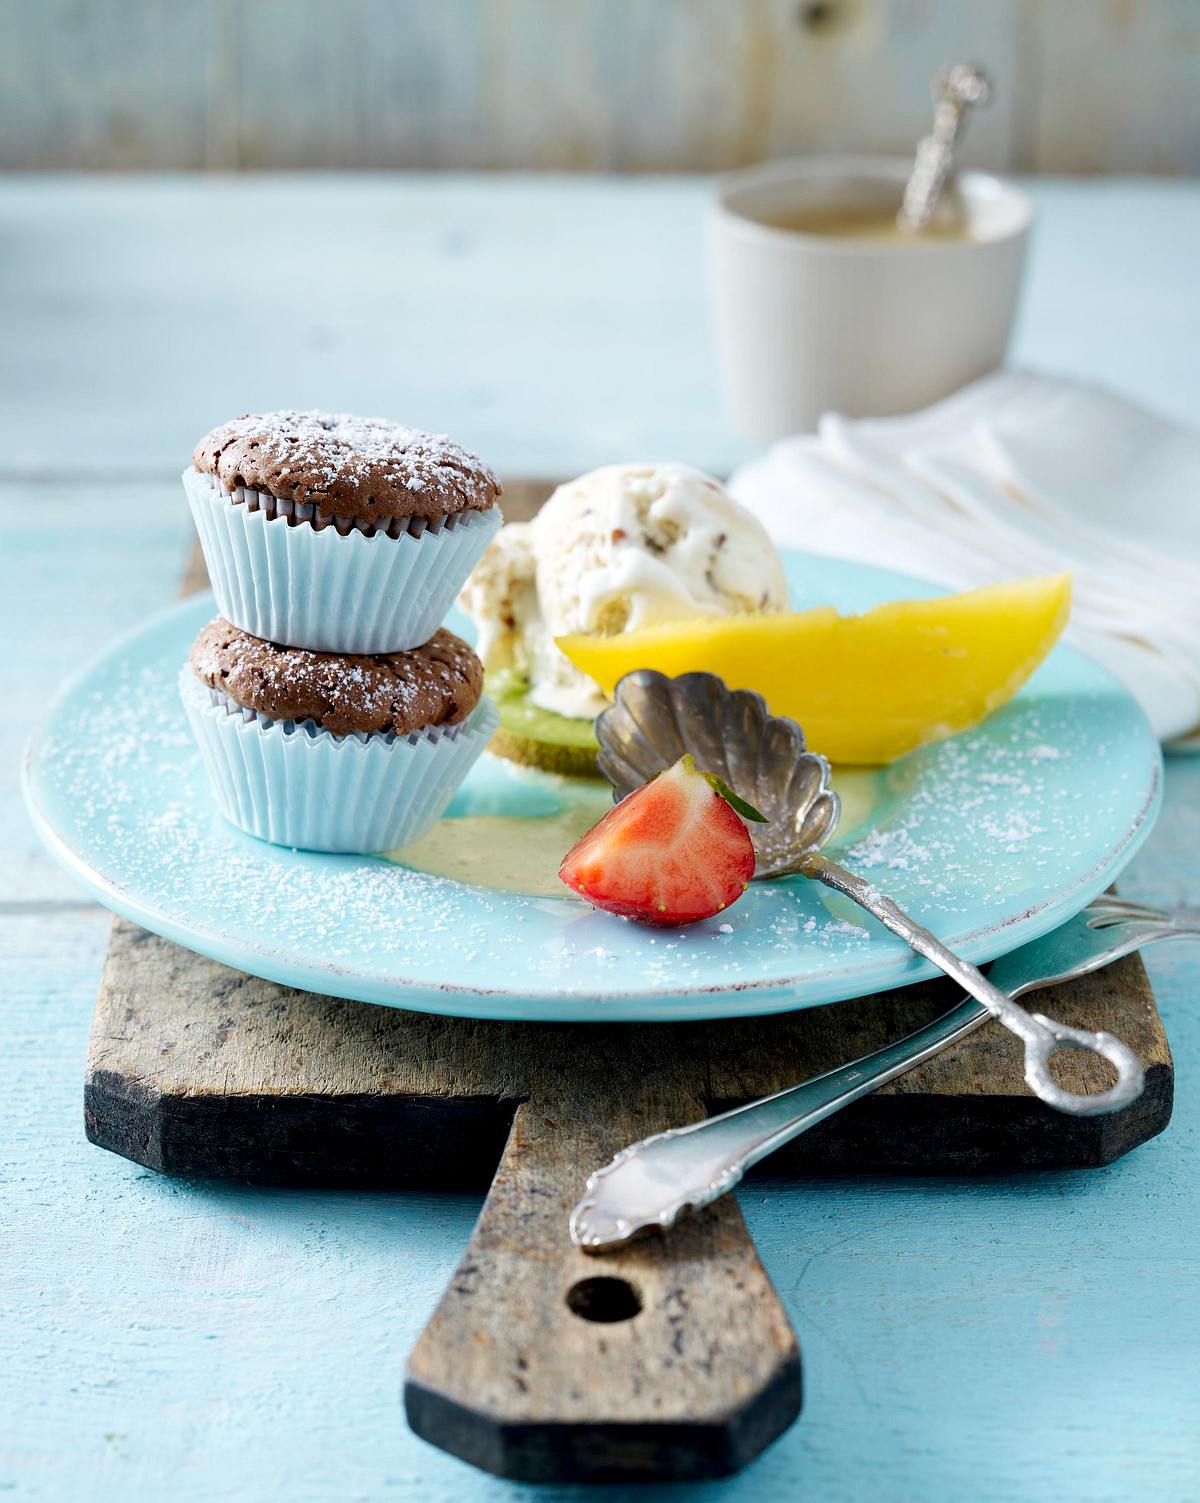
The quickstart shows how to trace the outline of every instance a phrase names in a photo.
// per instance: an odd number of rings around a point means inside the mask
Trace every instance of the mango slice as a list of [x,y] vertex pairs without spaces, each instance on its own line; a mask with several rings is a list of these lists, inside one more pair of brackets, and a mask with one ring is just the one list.
[[774,712],[800,721],[810,747],[837,763],[880,764],[972,727],[1010,699],[1045,658],[1068,622],[1071,593],[1069,574],[1009,582],[944,597],[887,603],[859,615],[842,616],[831,606],[796,613],[693,618],[604,638],[576,635],[556,639],[565,655],[610,696],[622,675],[645,666],[672,676],[699,669],[716,673],[731,687],[758,690]]

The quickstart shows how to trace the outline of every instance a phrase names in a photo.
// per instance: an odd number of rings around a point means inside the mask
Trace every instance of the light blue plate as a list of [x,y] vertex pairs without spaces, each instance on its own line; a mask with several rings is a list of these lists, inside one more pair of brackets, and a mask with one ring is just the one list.
[[[206,594],[150,620],[63,688],[29,750],[25,785],[30,810],[49,847],[104,904],[148,929],[227,964],[291,986],[366,1001],[454,1015],[565,1021],[682,1020],[784,1011],[870,993],[934,974],[895,938],[840,898],[803,879],[757,884],[718,922],[658,932],[593,911],[572,896],[538,897],[422,873],[376,858],[299,853],[264,845],[226,825],[214,811],[176,693],[178,668],[214,604]],[[977,729],[846,785],[861,809],[856,829],[840,830],[828,852],[872,881],[968,959],[984,962],[1059,925],[1108,885],[1149,833],[1161,799],[1159,747],[1135,702],[1106,672],[1071,650],[1060,647],[1012,703]],[[578,795],[565,780],[524,772],[485,755],[450,808],[471,846],[479,816],[554,817]],[[860,610],[886,599],[939,593],[928,584],[858,565],[792,554],[786,558],[794,602]]]

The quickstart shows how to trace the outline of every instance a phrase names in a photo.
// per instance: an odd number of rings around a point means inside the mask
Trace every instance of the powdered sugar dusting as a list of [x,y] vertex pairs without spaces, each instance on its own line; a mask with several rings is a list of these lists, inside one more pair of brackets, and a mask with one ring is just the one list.
[[848,858],[855,867],[869,870],[881,868],[894,871],[916,870],[929,863],[929,851],[914,840],[908,829],[902,825],[889,829],[874,829],[850,848]]
[[217,474],[227,487],[252,486],[303,504],[326,502],[332,511],[364,515],[429,514],[490,506],[500,492],[499,479],[486,463],[448,437],[377,418],[312,411],[282,410],[264,414],[246,414],[211,431],[196,447],[192,460],[197,471]]
[[261,640],[217,617],[202,630],[190,653],[191,666],[203,682],[244,706],[275,720],[312,720],[338,736],[356,732],[402,734],[427,726],[460,721],[478,702],[483,670],[470,647],[452,634],[440,628],[428,642],[410,651],[367,656],[333,654],[280,646]]
[[[333,714],[342,714],[355,707],[372,717],[382,717],[393,700],[406,713],[413,701],[412,686],[390,675],[386,680],[377,672],[369,674],[361,664],[332,664],[328,656],[297,647],[263,654],[255,663],[254,673],[269,697],[279,699],[294,693],[319,694]],[[201,638],[193,654],[193,664],[200,676],[211,685],[220,681],[227,673],[227,658],[212,638]],[[224,626],[218,617],[213,625]]]

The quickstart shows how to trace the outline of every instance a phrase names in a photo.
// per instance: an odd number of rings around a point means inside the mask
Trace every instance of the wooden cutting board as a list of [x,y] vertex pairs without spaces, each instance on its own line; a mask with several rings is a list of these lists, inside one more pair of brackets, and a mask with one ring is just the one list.
[[[410,1361],[405,1401],[413,1428],[437,1445],[502,1475],[544,1481],[717,1476],[747,1462],[788,1425],[800,1409],[800,1368],[795,1339],[731,1196],[679,1227],[671,1236],[592,1259],[570,1246],[566,1219],[588,1172],[635,1138],[792,1084],[916,1027],[950,1004],[953,989],[940,983],[762,1020],[660,1025],[534,1025],[446,1019],[300,993],[232,971],[117,919],[96,1009],[84,1095],[91,1141],[165,1173],[272,1183],[491,1189],[469,1247]],[[1018,1043],[994,1024],[812,1130],[769,1162],[777,1176],[818,1171],[996,1171],[1105,1165],[1162,1130],[1171,1114],[1171,1056],[1140,960],[1133,956],[1085,980],[1047,992],[1038,1002],[1063,1022],[1107,1028],[1129,1043],[1148,1067],[1145,1095],[1114,1117],[1081,1119],[1056,1116],[1024,1090]],[[1091,1056],[1063,1054],[1063,1077],[1074,1090],[1087,1088]]]
[[[435,1444],[500,1475],[535,1481],[698,1478],[726,1473],[747,1463],[796,1418],[801,1402],[800,1358],[792,1330],[731,1196],[682,1224],[670,1235],[592,1259],[570,1245],[566,1220],[589,1172],[634,1139],[788,1086],[910,1031],[951,1005],[954,989],[940,982],[778,1017],[698,1024],[538,1025],[445,1019],[296,992],[215,964],[116,919],[97,1004],[85,1079],[85,1123],[91,1141],[164,1173],[285,1184],[490,1189],[464,1257],[410,1359],[404,1398],[413,1429]],[[1118,1116],[1085,1119],[1056,1116],[1025,1091],[1018,1042],[994,1024],[812,1130],[769,1161],[772,1175],[822,1171],[998,1171],[1106,1165],[1162,1130],[1170,1117],[1174,1067],[1141,960],[1133,956],[1098,974],[1044,994],[1044,1010],[1062,1021],[1111,1031],[1135,1049],[1148,1071],[1143,1098]],[[1099,1085],[1092,1056],[1061,1052],[1061,1078],[1075,1091]],[[506,513],[528,509],[538,490],[508,486]],[[203,587],[203,568],[193,560],[184,588]]]

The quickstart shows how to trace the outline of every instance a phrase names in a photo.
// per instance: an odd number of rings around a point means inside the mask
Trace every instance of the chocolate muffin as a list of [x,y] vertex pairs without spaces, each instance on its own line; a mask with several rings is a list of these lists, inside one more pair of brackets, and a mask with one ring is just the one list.
[[435,823],[497,727],[497,711],[481,694],[483,667],[469,645],[443,629],[412,651],[367,655],[321,653],[266,642],[218,618],[201,629],[179,681],[182,698],[218,804],[225,817],[248,833],[277,844],[314,850],[360,853],[395,849],[411,843]]
[[229,494],[248,489],[314,512],[301,514],[313,525],[349,522],[368,534],[392,522],[418,518],[430,523],[467,511],[484,511],[494,506],[502,490],[495,474],[484,462],[446,437],[372,418],[287,410],[265,414],[248,414],[215,428],[196,445],[191,459],[196,472],[215,476]]
[[450,608],[456,593],[500,525],[498,478],[488,465],[449,438],[378,419],[292,410],[243,416],[215,428],[197,444],[183,480],[222,616],[260,639],[320,651],[365,654],[406,651],[430,638]]
[[188,658],[198,679],[242,708],[272,721],[309,721],[336,736],[377,734],[403,736],[435,726],[454,725],[465,719],[480,701],[483,666],[471,647],[450,632],[440,628],[428,642],[412,651],[377,655],[339,655],[286,647],[263,641],[218,618],[201,631]]

